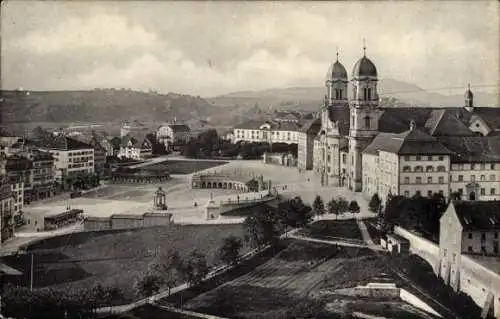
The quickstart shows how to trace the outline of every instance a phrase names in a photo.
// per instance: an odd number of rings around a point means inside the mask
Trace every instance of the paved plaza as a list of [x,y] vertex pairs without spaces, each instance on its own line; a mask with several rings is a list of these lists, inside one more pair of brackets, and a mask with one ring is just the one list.
[[[140,215],[153,209],[153,194],[160,186],[166,193],[166,199],[169,212],[173,214],[176,223],[191,224],[224,222],[228,223],[241,221],[241,219],[208,221],[204,220],[204,207],[212,194],[216,202],[220,201],[235,200],[238,196],[242,199],[252,195],[241,191],[228,189],[191,189],[191,174],[185,175],[172,175],[172,179],[161,184],[121,185],[111,184],[84,197],[72,199],[67,198],[26,206],[25,211],[43,214],[52,214],[64,211],[68,207],[84,210],[84,216],[107,217],[113,214],[135,214]],[[359,194],[355,194],[343,188],[321,187],[317,179],[311,172],[299,173],[296,168],[264,164],[260,161],[252,161],[231,161],[226,164],[196,173],[203,173],[233,175],[249,179],[262,175],[265,181],[271,180],[278,193],[286,197],[301,196],[306,203],[312,204],[316,195],[321,195],[326,204],[331,198],[342,196],[349,200],[356,199],[361,207],[360,217],[374,216],[368,211],[366,200]]]

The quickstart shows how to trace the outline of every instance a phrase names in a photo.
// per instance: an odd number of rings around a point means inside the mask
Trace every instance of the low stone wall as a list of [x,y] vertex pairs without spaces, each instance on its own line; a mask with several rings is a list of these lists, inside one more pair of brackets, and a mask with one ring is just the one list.
[[439,246],[436,244],[430,241],[412,233],[403,228],[396,226],[393,232],[407,239],[410,243],[410,252],[421,257],[430,264],[435,274],[438,274],[439,270],[440,263],[439,256]]
[[172,224],[173,222],[172,214],[168,213],[160,213],[150,212],[142,215],[135,215],[115,214],[108,217],[88,217],[84,219],[84,230],[95,231],[125,229],[131,229],[160,226],[166,226]]

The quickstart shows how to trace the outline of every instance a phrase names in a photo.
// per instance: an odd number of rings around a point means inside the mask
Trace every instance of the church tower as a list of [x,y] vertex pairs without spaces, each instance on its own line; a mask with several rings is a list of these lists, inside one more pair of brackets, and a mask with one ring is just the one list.
[[318,170],[321,176],[321,183],[325,186],[338,186],[340,170],[339,163],[339,149],[343,139],[340,133],[348,134],[345,132],[341,132],[341,126],[344,127],[343,121],[347,122],[349,109],[347,89],[348,83],[347,72],[345,68],[339,61],[339,55],[337,51],[336,61],[329,67],[325,80],[326,95],[322,106],[321,117],[321,127],[318,154],[320,166]]
[[470,88],[470,84],[468,84],[468,88],[465,93],[465,109],[469,112],[473,112],[474,110],[473,94]]
[[352,80],[351,79],[353,94],[350,103],[350,121],[349,144],[349,161],[348,165],[349,169],[348,184],[349,188],[355,191],[362,191],[362,152],[367,147],[378,132],[378,123],[382,112],[379,108],[379,98],[377,90],[378,78],[377,70],[373,62],[366,57],[366,47],[364,47],[364,54],[362,58],[357,61],[353,69]]

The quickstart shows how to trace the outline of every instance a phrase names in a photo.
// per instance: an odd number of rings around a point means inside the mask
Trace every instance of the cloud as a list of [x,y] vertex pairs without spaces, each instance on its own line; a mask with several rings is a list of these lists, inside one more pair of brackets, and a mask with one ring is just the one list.
[[[376,65],[381,77],[411,82],[425,88],[465,85],[470,81],[477,84],[498,83],[498,62],[499,34],[498,5],[491,2],[466,3],[462,2],[366,2],[312,2],[308,3],[290,2],[251,2],[122,2],[118,3],[96,2],[91,10],[77,2],[36,3],[36,10],[21,10],[27,1],[9,3],[10,11],[3,8],[2,30],[2,85],[5,89],[20,86],[32,89],[75,89],[101,87],[121,87],[139,89],[155,89],[161,92],[173,91],[209,96],[238,90],[261,89],[294,85],[323,85],[324,76],[338,49],[341,61],[349,72],[362,54],[362,38],[367,40],[367,55]],[[212,60],[213,68],[206,63]]]
[[14,44],[18,46],[22,49],[34,52],[38,54],[48,54],[71,50],[101,49],[108,50],[121,51],[133,48],[150,48],[157,44],[158,39],[155,34],[147,31],[140,25],[130,23],[126,18],[122,16],[105,14],[101,13],[87,19],[71,17],[64,21],[48,29],[31,31]]

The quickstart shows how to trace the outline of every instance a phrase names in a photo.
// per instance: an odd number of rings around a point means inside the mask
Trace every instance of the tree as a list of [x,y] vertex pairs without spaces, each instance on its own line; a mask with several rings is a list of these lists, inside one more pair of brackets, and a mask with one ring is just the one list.
[[158,292],[160,288],[163,283],[162,278],[156,274],[148,273],[143,277],[136,280],[134,284],[134,289],[137,295],[144,297],[150,296]]
[[162,283],[167,287],[170,295],[170,291],[178,281],[177,279],[181,272],[182,261],[178,252],[174,250],[168,250],[167,254],[163,254],[159,256],[148,265],[149,272],[157,275],[162,278]]
[[374,213],[379,214],[382,203],[382,202],[377,192],[372,197],[369,203],[369,207],[370,211]]
[[349,212],[353,214],[353,215],[356,214],[360,213],[360,208],[357,202],[357,201],[354,200],[350,202],[348,208]]
[[339,196],[336,201],[337,202],[338,212],[339,215],[343,215],[345,213],[349,211],[349,205],[348,201],[344,198]]
[[279,225],[277,216],[268,210],[262,207],[255,207],[253,215],[247,217],[243,223],[244,233],[244,239],[251,247],[260,249],[264,244],[277,244],[279,237]]
[[241,239],[235,236],[229,236],[225,238],[224,237],[222,245],[219,250],[219,257],[222,262],[229,264],[235,264],[239,257],[241,247],[242,249],[242,244]]
[[317,217],[324,215],[326,211],[324,203],[321,197],[322,196],[317,195],[313,203],[313,212]]
[[184,260],[180,268],[183,279],[190,285],[195,285],[200,283],[206,276],[209,272],[209,267],[205,255],[199,252],[195,248]]
[[285,225],[292,227],[300,227],[305,225],[312,221],[313,217],[313,211],[311,207],[304,204],[301,198],[298,196],[287,201],[283,202],[278,205],[278,211],[281,222]]
[[339,214],[338,205],[335,199],[331,199],[328,203],[328,213],[336,216],[336,219],[338,219]]

